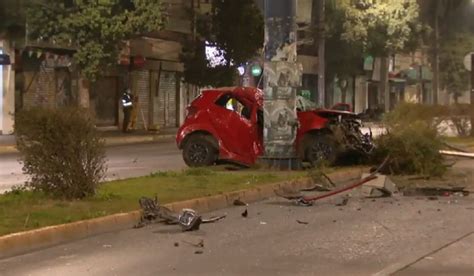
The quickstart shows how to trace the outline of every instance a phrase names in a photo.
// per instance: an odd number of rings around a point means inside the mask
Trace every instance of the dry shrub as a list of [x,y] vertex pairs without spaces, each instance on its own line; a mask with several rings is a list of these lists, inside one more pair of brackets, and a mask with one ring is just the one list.
[[444,112],[444,107],[433,107],[432,109],[426,106],[410,104],[402,104],[393,111],[385,116],[385,124],[387,128],[387,133],[377,138],[375,142],[377,147],[372,158],[375,162],[380,163],[387,155],[390,156],[390,160],[389,172],[395,174],[417,174],[427,176],[441,176],[445,173],[447,168],[444,164],[444,158],[439,152],[443,145],[441,138],[437,135],[437,130],[439,122],[432,119],[438,115],[438,112]]
[[106,171],[104,142],[99,136],[92,120],[85,110],[76,108],[50,109],[36,108],[22,111],[16,114],[15,130],[17,138],[17,146],[23,162],[23,171],[31,177],[30,181],[25,185],[54,197],[70,199],[80,199],[94,194]]

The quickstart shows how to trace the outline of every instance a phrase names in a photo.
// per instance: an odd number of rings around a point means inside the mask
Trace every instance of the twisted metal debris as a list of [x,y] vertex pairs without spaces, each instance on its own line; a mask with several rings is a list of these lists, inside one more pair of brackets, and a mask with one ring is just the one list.
[[154,222],[163,222],[167,224],[176,224],[180,225],[183,231],[194,231],[199,229],[201,223],[212,223],[222,219],[226,217],[225,215],[212,217],[208,219],[203,219],[195,210],[186,208],[181,211],[181,213],[176,213],[169,209],[165,207],[158,204],[157,198],[153,199],[145,197],[139,198],[139,204],[142,210],[142,215],[139,222],[133,227],[138,228],[143,227]]

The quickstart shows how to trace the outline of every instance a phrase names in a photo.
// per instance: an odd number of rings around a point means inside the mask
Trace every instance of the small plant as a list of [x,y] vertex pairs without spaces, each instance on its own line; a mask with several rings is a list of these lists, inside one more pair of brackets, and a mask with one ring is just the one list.
[[39,190],[50,196],[68,199],[81,199],[95,194],[96,190],[106,171],[104,141],[99,137],[92,120],[83,109],[75,108],[50,109],[37,108],[23,111],[16,113],[15,131],[17,138],[17,147],[20,152],[23,163],[23,171],[32,177],[26,185],[34,190]]

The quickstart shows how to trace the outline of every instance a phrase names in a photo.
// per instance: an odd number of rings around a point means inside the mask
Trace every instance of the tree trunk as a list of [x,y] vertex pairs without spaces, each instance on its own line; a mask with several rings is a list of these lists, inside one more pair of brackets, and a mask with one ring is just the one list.
[[433,76],[432,85],[432,104],[438,104],[439,86],[439,15],[438,17],[440,5],[438,1],[434,1],[435,5],[434,28],[433,44],[432,67]]
[[80,77],[79,81],[78,94],[78,99],[79,107],[85,108],[89,108],[90,104],[90,82],[86,79],[84,77]]
[[384,104],[384,108],[385,112],[389,112],[390,110],[390,92],[388,86],[388,57],[382,57],[381,59],[380,72],[379,93],[380,96]]

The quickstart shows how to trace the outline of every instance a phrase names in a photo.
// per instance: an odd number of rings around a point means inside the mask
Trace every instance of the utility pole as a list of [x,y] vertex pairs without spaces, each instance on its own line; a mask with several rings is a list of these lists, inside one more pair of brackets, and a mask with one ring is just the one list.
[[470,100],[471,106],[470,110],[471,116],[471,130],[470,134],[473,138],[474,136],[474,53],[471,53],[471,72],[470,70],[471,76],[471,83]]
[[301,163],[297,156],[294,146],[298,125],[296,109],[296,90],[301,84],[302,66],[296,62],[297,54],[297,46],[296,35],[297,31],[296,18],[296,0],[265,0],[265,42],[264,65],[264,81],[263,85],[264,95],[264,143],[265,151],[261,161],[279,169],[291,169],[300,167]]
[[317,102],[320,107],[325,107],[326,105],[325,79],[325,0],[319,0],[318,15],[318,95]]
[[437,103],[438,105],[439,83],[439,13],[440,5],[439,1],[434,1],[435,5],[434,28],[433,46],[432,65],[433,76],[432,99],[432,103],[436,105]]

